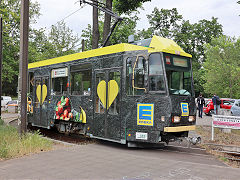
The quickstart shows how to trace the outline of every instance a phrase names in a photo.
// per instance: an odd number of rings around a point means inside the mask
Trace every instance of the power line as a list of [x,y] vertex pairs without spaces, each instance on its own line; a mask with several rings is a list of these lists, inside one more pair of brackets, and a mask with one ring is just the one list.
[[80,7],[80,8],[73,12],[68,15],[61,20],[52,25],[48,28],[47,27],[46,31],[50,29],[51,29],[52,26],[54,26],[59,23],[63,21],[73,15],[79,11],[84,7],[86,6],[85,3],[84,5]]

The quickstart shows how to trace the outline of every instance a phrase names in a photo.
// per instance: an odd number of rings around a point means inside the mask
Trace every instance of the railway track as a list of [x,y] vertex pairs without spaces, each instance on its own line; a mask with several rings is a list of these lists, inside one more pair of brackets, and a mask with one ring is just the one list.
[[[49,130],[44,128],[34,127],[30,127],[29,130],[34,131],[40,130],[38,131],[45,137],[58,141],[62,143],[79,144],[84,144],[97,143],[97,142],[106,144],[110,144],[114,146],[122,146],[121,144],[109,142],[107,141],[92,139],[82,135],[72,134],[66,135],[68,134],[62,134],[53,129]],[[172,143],[168,145],[164,145],[164,143],[160,144],[149,144],[143,147],[146,149],[157,149],[161,151],[167,151],[183,153],[189,153],[196,154],[207,155],[205,151],[205,149],[197,147],[198,146],[190,147],[188,145],[184,144],[179,145],[178,143]]]
[[36,127],[29,127],[29,130],[34,131],[35,131],[39,130],[40,134],[44,136],[45,137],[61,142],[65,143],[76,144],[85,144],[94,143],[94,139],[91,139],[82,135],[72,134],[66,135],[68,134],[62,134],[58,132],[56,131],[58,130],[52,129],[50,130],[48,129]]
[[216,144],[210,143],[205,144],[210,147],[213,151],[220,153],[223,153],[225,158],[231,161],[236,162],[237,162],[239,167],[240,167],[240,147],[238,146],[228,145]]

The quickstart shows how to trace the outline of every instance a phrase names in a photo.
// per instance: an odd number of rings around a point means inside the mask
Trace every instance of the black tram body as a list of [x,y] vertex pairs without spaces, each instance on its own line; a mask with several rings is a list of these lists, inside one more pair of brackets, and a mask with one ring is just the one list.
[[[188,136],[188,131],[195,129],[196,111],[194,96],[190,55],[186,53],[172,41],[167,39],[155,36],[149,40],[148,46],[138,42],[139,45],[129,44],[121,44],[52,59],[29,64],[29,87],[28,110],[28,123],[34,126],[49,128],[56,127],[62,133],[74,133],[83,134],[90,137],[117,142],[124,144],[128,142],[144,142],[149,143],[168,142],[175,139]],[[68,108],[68,117],[59,113],[60,111],[65,113]],[[165,46],[168,42],[171,46]],[[162,43],[160,48],[158,43]]]

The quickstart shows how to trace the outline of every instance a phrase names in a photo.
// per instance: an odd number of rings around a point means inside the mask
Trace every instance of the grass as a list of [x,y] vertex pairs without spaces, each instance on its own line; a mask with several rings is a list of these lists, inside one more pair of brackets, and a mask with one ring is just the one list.
[[214,141],[211,140],[211,127],[201,126],[197,126],[196,131],[197,133],[201,135],[203,144],[200,144],[199,146],[206,149],[207,152],[214,155],[217,158],[226,164],[236,168],[240,168],[240,163],[229,160],[228,161],[228,157],[232,157],[222,152],[216,151],[217,149],[214,147],[206,145],[205,143],[212,143],[225,145],[229,145],[240,146],[240,130],[232,130],[232,132],[230,133],[223,133],[221,129],[219,128],[215,128],[214,131]]
[[43,139],[38,131],[36,131],[32,133],[27,133],[24,135],[20,135],[15,127],[4,125],[3,121],[0,118],[0,159],[7,159],[19,157],[26,155],[43,151],[46,151],[52,149],[52,142],[46,139]]
[[219,128],[214,128],[214,141],[211,141],[211,127],[199,126],[197,126],[196,131],[199,135],[200,134],[204,143],[214,143],[227,145],[231,145],[240,146],[240,130],[232,130],[231,133],[225,133]]

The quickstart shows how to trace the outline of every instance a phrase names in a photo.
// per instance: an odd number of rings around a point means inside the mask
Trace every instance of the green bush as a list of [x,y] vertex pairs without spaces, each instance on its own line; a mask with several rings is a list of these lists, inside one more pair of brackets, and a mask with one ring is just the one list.
[[19,157],[25,155],[42,151],[50,150],[52,147],[52,142],[46,139],[42,138],[38,130],[32,133],[25,133],[27,134],[21,136],[18,132],[16,128],[9,126],[0,125],[0,158],[4,159],[11,158]]
[[4,124],[4,122],[0,117],[0,126]]

